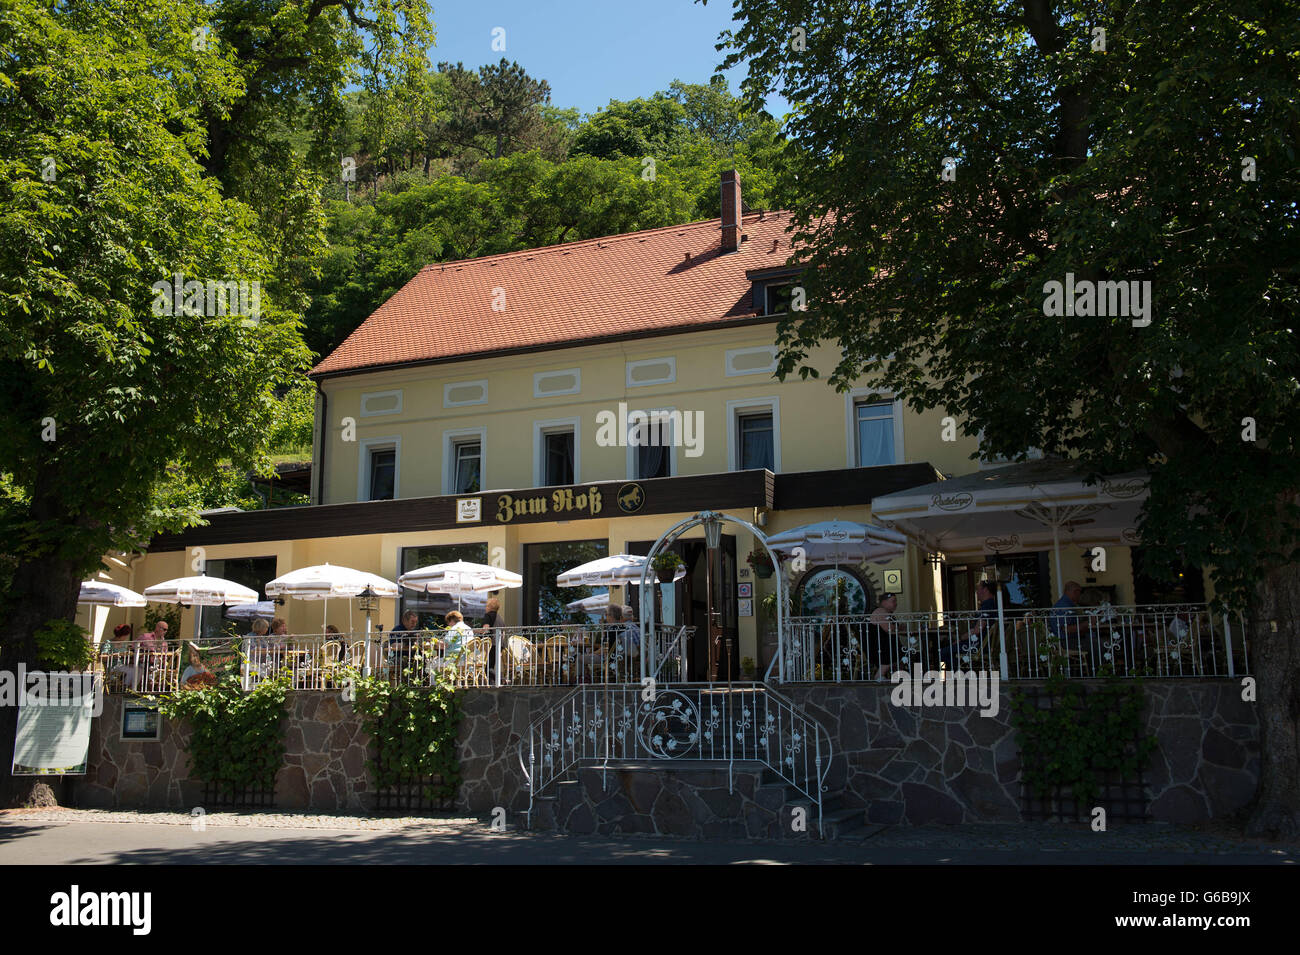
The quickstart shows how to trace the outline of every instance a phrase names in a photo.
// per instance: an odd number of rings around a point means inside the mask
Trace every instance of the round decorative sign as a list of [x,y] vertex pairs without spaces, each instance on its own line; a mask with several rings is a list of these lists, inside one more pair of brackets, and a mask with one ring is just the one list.
[[644,492],[641,486],[635,483],[630,483],[622,486],[618,491],[617,500],[619,508],[625,513],[633,513],[640,510],[644,502]]

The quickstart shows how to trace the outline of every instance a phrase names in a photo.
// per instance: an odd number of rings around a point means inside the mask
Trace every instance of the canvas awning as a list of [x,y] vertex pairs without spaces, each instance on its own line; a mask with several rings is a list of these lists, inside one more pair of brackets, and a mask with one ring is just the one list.
[[1054,458],[990,469],[877,497],[871,502],[874,519],[902,531],[927,550],[940,554],[999,553],[1052,547],[1055,553],[1057,592],[1063,588],[1060,545],[1141,544],[1136,528],[1140,511],[1148,495],[1148,476],[1142,471],[1102,477],[1095,484],[1085,484],[1086,473],[1074,462]]

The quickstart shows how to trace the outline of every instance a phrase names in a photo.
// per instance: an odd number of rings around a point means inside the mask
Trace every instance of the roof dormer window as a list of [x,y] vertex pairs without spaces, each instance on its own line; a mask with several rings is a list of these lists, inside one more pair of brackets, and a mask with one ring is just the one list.
[[784,314],[789,312],[795,283],[792,279],[784,281],[768,283],[763,288],[764,309],[763,314],[769,315]]

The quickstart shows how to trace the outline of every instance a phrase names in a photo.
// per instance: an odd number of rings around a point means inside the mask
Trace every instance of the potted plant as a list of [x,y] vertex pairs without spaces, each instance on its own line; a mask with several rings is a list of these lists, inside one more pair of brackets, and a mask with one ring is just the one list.
[[674,579],[679,568],[684,566],[679,556],[674,553],[666,551],[658,554],[651,561],[651,567],[660,583],[671,583]]
[[747,680],[753,680],[755,673],[755,663],[753,658],[747,656],[742,659],[741,664],[741,671],[743,679]]
[[774,564],[766,551],[755,548],[746,558],[756,576],[763,579],[770,578],[774,571]]

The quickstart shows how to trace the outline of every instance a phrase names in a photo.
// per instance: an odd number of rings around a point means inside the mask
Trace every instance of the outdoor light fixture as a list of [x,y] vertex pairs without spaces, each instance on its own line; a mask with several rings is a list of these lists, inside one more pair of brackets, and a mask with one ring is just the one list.
[[708,549],[715,550],[719,547],[721,535],[721,522],[713,511],[701,512],[705,534],[706,545]]

